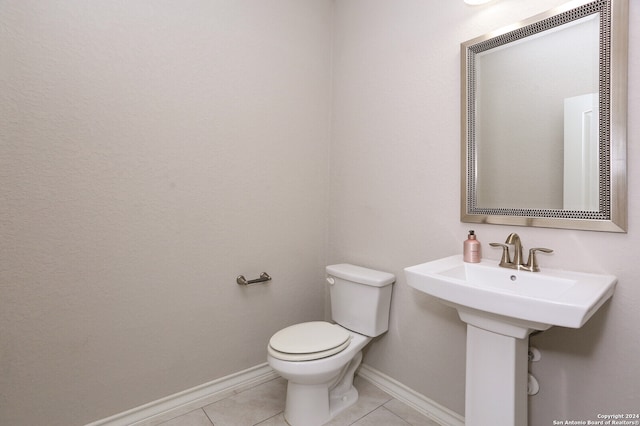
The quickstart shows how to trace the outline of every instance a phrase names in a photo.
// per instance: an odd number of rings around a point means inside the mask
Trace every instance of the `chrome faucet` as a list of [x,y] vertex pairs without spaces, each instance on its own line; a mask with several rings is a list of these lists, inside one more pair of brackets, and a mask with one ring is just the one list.
[[[507,238],[504,244],[500,243],[490,243],[491,246],[496,247],[503,247],[503,252],[502,257],[498,266],[512,269],[523,270],[533,272],[539,272],[540,270],[535,253],[538,251],[549,253],[553,252],[553,250],[545,248],[533,248],[529,250],[529,257],[526,263],[523,262],[523,255],[522,257],[523,247],[520,238],[517,233],[511,233]],[[510,244],[514,246],[514,257],[512,262],[509,249]]]

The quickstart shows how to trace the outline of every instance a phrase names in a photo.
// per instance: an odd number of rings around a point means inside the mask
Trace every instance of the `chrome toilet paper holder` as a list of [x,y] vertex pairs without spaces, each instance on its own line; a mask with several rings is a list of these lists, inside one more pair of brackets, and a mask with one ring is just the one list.
[[266,282],[270,281],[272,279],[267,272],[262,272],[259,278],[251,280],[246,280],[246,279],[243,275],[239,275],[236,280],[237,284],[245,286],[248,285]]

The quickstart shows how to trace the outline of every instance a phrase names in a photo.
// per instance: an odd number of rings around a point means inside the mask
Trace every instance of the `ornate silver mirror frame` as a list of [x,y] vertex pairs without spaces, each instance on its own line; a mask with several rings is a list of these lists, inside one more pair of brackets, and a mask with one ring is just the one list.
[[[468,41],[461,45],[462,84],[461,115],[462,140],[461,177],[461,222],[467,222],[618,232],[627,232],[626,154],[627,86],[628,10],[628,0],[602,0],[588,1],[578,0],[523,21],[504,30],[500,30]],[[597,105],[599,109],[598,136],[597,207],[588,210],[541,208],[535,206],[523,208],[508,205],[490,206],[479,205],[477,188],[478,166],[476,124],[480,114],[477,108],[476,92],[481,76],[477,75],[476,64],[477,55],[530,37],[591,15],[599,16],[599,57]],[[518,176],[508,176],[504,179],[516,180]]]

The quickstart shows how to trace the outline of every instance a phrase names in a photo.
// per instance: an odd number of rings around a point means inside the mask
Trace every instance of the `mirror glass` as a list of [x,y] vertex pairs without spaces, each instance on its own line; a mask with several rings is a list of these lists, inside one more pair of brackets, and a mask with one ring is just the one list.
[[626,1],[599,0],[571,4],[534,17],[505,30],[483,36],[462,44],[462,221],[626,232],[626,48],[627,42]]

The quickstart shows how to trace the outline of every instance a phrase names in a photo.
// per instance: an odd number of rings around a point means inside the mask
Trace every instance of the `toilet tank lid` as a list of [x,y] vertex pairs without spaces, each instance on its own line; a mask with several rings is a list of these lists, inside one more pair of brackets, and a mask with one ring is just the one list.
[[325,267],[328,275],[354,282],[377,287],[383,287],[391,284],[395,281],[395,277],[393,274],[366,268],[350,264],[336,264]]

